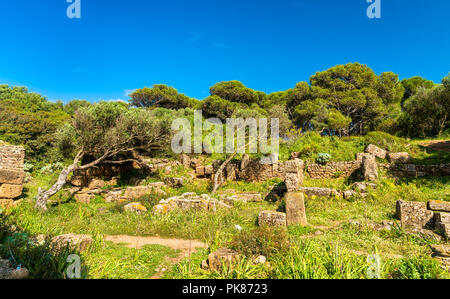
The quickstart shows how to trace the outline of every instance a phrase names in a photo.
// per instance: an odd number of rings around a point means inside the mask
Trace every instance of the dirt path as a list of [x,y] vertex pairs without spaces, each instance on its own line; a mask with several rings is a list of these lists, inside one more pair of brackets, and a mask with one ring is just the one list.
[[445,151],[450,152],[450,140],[435,140],[433,141],[429,141],[418,144],[420,145],[434,150],[441,151]]
[[146,245],[160,245],[168,247],[180,252],[176,258],[170,258],[166,257],[166,262],[157,269],[157,274],[152,277],[152,279],[157,279],[161,278],[164,273],[167,269],[168,265],[178,264],[183,258],[190,257],[198,249],[202,248],[206,249],[208,248],[207,244],[194,240],[170,239],[165,239],[157,237],[144,237],[138,236],[116,235],[118,236],[105,235],[103,240],[112,242],[116,244],[123,244],[125,247],[137,249],[141,248]]

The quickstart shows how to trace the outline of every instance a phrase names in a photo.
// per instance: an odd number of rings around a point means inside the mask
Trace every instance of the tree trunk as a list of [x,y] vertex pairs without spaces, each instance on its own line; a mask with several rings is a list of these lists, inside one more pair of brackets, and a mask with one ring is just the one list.
[[48,210],[47,205],[47,201],[54,195],[62,189],[67,182],[68,177],[71,173],[79,168],[78,164],[81,159],[83,155],[80,151],[74,160],[73,164],[65,168],[61,173],[57,181],[49,190],[45,191],[39,188],[38,194],[35,206],[40,211],[44,212]]
[[223,172],[225,168],[232,160],[237,154],[237,151],[236,151],[221,165],[217,171],[214,176],[214,180],[213,185],[214,183],[212,194],[215,194],[218,189],[222,184],[219,180],[220,176],[224,177],[223,176]]

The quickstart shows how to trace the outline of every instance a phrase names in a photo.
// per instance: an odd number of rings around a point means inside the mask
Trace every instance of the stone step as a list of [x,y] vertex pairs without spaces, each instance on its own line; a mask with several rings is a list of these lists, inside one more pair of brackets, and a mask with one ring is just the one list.
[[430,201],[428,204],[428,209],[434,211],[446,212],[450,212],[450,202],[442,201]]
[[437,223],[439,222],[450,225],[450,213],[445,213],[439,212],[441,213],[435,213],[435,222]]

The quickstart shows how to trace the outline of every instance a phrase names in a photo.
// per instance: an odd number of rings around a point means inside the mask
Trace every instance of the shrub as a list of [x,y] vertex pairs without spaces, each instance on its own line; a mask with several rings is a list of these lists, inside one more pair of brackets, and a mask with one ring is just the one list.
[[251,231],[244,231],[234,237],[234,239],[229,243],[229,247],[248,257],[252,256],[256,256],[260,255],[269,256],[276,254],[289,247],[289,243],[288,237],[286,232],[280,229],[276,229],[266,228],[261,227]]
[[331,155],[327,153],[319,153],[316,159],[316,162],[320,164],[324,165],[330,162],[331,160]]

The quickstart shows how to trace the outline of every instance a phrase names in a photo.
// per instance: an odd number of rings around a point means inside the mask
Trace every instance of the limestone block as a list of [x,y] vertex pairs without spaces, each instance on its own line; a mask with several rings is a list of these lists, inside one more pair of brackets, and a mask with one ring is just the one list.
[[307,220],[303,193],[299,192],[288,192],[285,199],[286,201],[286,217],[287,225],[307,225]]

